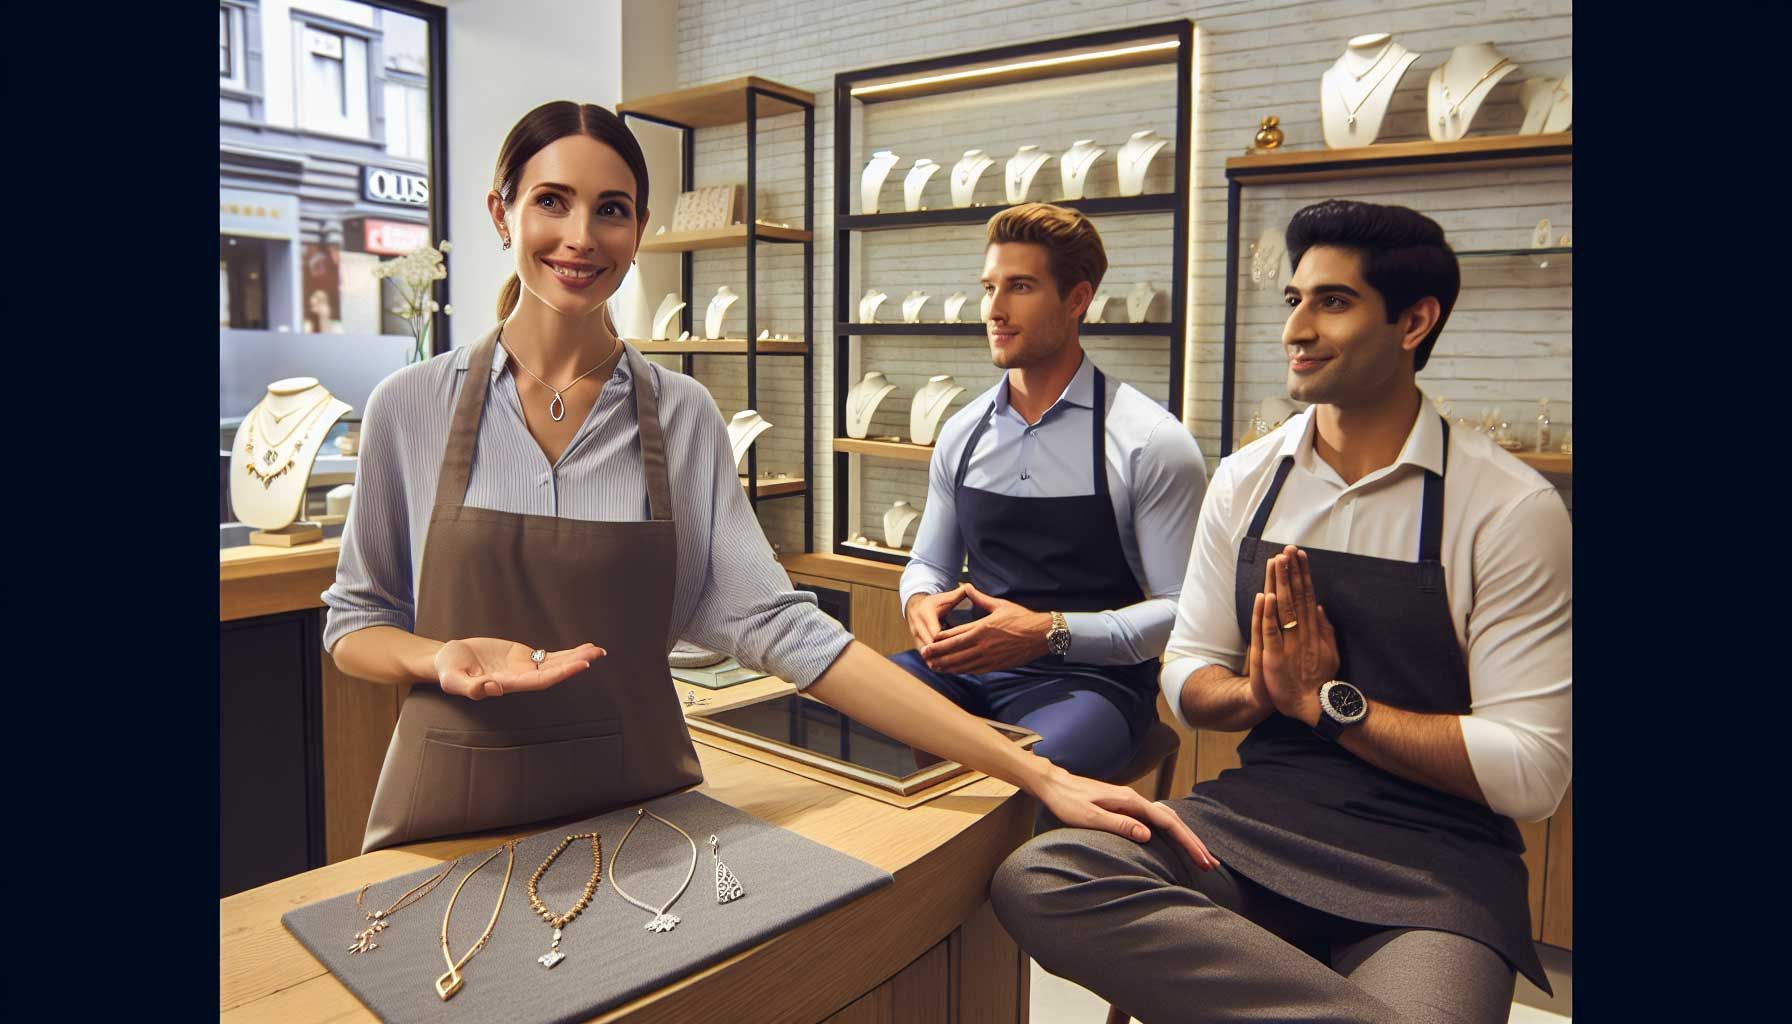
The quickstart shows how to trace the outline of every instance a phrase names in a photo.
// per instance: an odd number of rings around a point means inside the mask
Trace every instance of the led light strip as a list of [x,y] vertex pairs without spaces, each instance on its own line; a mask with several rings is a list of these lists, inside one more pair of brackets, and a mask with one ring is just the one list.
[[1032,60],[990,67],[960,71],[890,83],[857,87],[851,90],[850,95],[858,96],[1003,73],[1175,48],[1180,45],[1177,39],[1122,48]]

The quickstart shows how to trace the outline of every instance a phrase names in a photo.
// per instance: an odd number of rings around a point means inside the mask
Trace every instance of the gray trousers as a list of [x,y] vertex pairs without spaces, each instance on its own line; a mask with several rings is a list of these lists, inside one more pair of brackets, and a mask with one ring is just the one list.
[[1148,1024],[1245,1021],[1500,1024],[1508,1019],[1516,976],[1502,956],[1475,940],[1446,932],[1363,925],[1301,906],[1221,867],[1202,873],[1156,829],[1150,842],[1142,845],[1100,830],[1060,829],[1036,837],[1007,858],[992,880],[992,900],[999,919],[1022,948],[1050,972],[1073,981]]

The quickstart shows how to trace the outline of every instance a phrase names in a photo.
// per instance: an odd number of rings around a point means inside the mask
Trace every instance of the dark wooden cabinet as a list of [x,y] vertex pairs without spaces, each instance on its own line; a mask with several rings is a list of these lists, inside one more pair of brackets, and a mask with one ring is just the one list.
[[219,623],[219,746],[220,898],[324,864],[324,813],[321,755],[321,616],[318,610],[303,610]]

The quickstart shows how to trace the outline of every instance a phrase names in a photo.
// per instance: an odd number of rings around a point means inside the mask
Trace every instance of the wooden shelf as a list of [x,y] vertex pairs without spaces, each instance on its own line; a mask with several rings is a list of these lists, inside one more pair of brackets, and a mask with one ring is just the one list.
[[840,546],[845,549],[875,553],[907,560],[913,556],[910,548],[895,549],[880,545],[862,545],[848,540],[841,542]]
[[778,560],[788,572],[893,590],[899,587],[902,569],[887,562],[846,555],[823,553],[798,553],[779,556]]
[[[929,322],[910,323],[902,322],[878,322],[870,323],[848,322],[839,324],[839,332],[846,335],[865,336],[887,335],[936,336],[969,335],[983,336],[987,333],[985,325],[982,321],[951,323]],[[1173,325],[1161,322],[1131,323],[1098,323],[1080,323],[1078,332],[1082,336],[1149,336],[1172,337]],[[1123,307],[1124,296],[1119,298]]]
[[[669,253],[745,246],[747,242],[746,224],[736,224],[721,229],[675,232],[648,236],[639,247],[639,253]],[[812,233],[805,230],[760,224],[756,233],[758,240],[776,242],[807,242],[813,239]]]
[[1511,453],[1533,468],[1544,474],[1573,475],[1573,458],[1572,454],[1529,452],[1522,451]]
[[1139,38],[1131,29],[1113,34],[1133,37],[1043,53],[1035,43],[972,54],[970,64],[945,66],[948,61],[924,61],[890,68],[889,74],[852,83],[850,97],[865,103],[909,99],[958,91],[1159,64],[1176,64],[1180,42],[1174,28],[1166,27],[1153,38]]
[[[748,339],[692,339],[685,341],[629,340],[629,344],[644,354],[685,355],[746,355]],[[799,340],[761,340],[754,343],[758,355],[804,355],[808,349],[807,343]]]
[[813,93],[756,76],[745,76],[729,80],[622,102],[615,107],[618,115],[632,115],[670,123],[679,127],[698,128],[743,123],[747,118],[746,103],[748,86],[765,91],[757,99],[758,116],[772,116],[800,112],[806,106],[812,108],[816,101]]
[[892,459],[922,462],[930,462],[934,449],[933,445],[920,445],[907,442],[835,437],[833,447],[836,452],[878,456]]
[[[850,215],[837,218],[837,228],[841,230],[884,230],[958,224],[983,224],[996,214],[1010,208],[1012,204],[1001,203],[911,211]],[[1061,198],[1045,200],[1054,204],[1076,209],[1089,216],[1174,212],[1177,206],[1174,193],[1155,193],[1140,196],[1092,197],[1076,200]]]
[[1472,137],[1449,142],[1425,141],[1381,144],[1362,147],[1281,152],[1228,158],[1224,170],[1229,180],[1259,184],[1331,180],[1369,175],[1386,175],[1437,172],[1459,164],[1461,169],[1482,170],[1530,166],[1568,165],[1572,163],[1572,133]]
[[[805,480],[799,476],[772,480],[760,479],[758,485],[758,495],[761,499],[769,497],[778,497],[803,494],[805,490]],[[743,490],[747,489],[749,479],[743,475],[738,477]]]

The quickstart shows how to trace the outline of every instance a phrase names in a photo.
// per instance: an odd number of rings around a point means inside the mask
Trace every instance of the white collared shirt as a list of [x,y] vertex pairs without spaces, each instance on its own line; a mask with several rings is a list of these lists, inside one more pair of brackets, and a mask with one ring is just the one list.
[[[1541,820],[1554,812],[1571,777],[1571,522],[1560,496],[1543,477],[1478,432],[1450,431],[1441,557],[1451,615],[1470,678],[1471,712],[1459,718],[1473,772],[1491,809],[1519,820]],[[1247,646],[1235,614],[1234,577],[1239,546],[1284,454],[1295,460],[1262,536],[1272,542],[1410,562],[1417,561],[1424,473],[1442,468],[1442,423],[1426,399],[1395,463],[1348,485],[1314,450],[1314,413],[1309,409],[1222,461],[1206,494],[1159,682],[1170,707],[1185,726],[1180,694],[1191,673],[1215,663],[1241,675]]]

